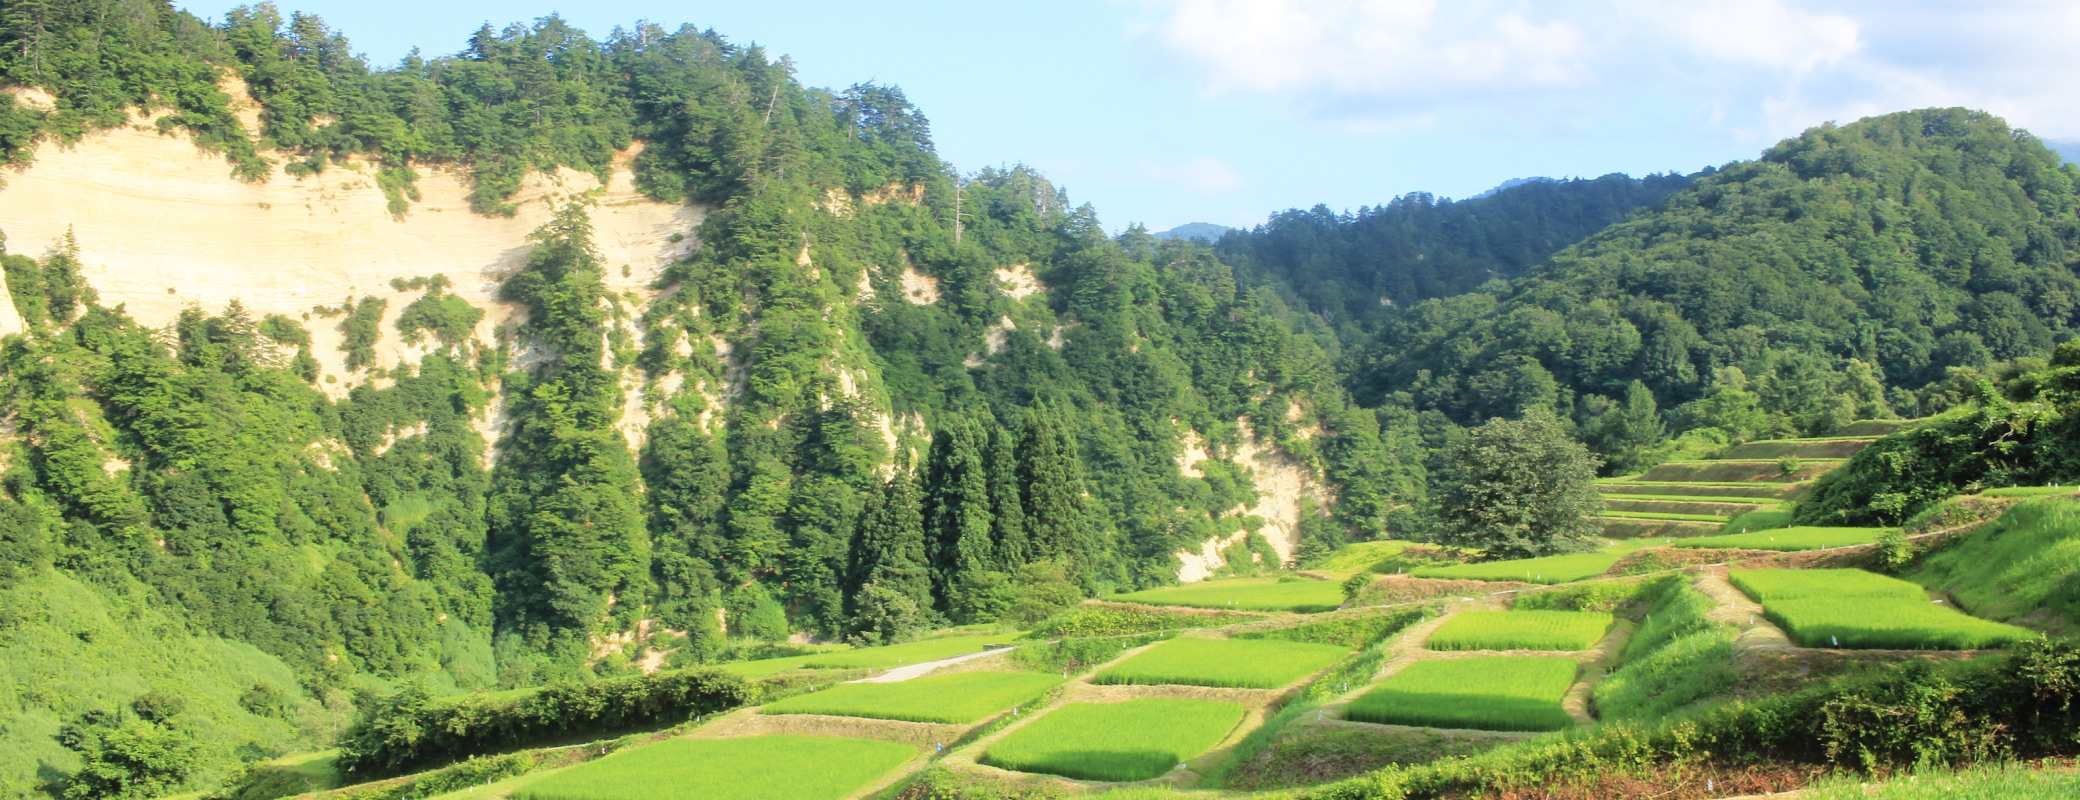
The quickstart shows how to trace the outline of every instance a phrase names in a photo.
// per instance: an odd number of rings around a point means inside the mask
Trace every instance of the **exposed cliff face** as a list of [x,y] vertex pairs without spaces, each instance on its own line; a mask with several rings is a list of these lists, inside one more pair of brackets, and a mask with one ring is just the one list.
[[[12,251],[36,255],[71,229],[77,238],[85,275],[106,306],[124,305],[131,316],[146,325],[168,325],[189,305],[217,311],[236,298],[255,314],[280,313],[303,322],[314,336],[313,352],[336,383],[321,378],[320,385],[336,395],[360,380],[342,365],[338,324],[309,313],[317,306],[335,306],[350,296],[387,298],[377,367],[416,360],[421,352],[396,336],[395,317],[422,290],[395,291],[389,281],[444,274],[453,282],[453,292],[488,312],[477,337],[490,343],[518,308],[497,298],[498,286],[530,249],[526,236],[548,220],[555,207],[575,199],[587,199],[610,290],[644,299],[662,267],[698,246],[694,234],[705,209],[650,201],[636,191],[627,165],[638,149],[621,154],[607,184],[584,172],[533,173],[513,201],[519,210],[512,218],[486,217],[470,212],[463,178],[442,171],[421,175],[419,199],[402,219],[393,218],[367,164],[342,164],[301,180],[279,171],[267,182],[247,183],[232,179],[222,158],[199,149],[184,135],[160,135],[141,117],[134,125],[91,135],[74,146],[43,142],[31,167],[9,176],[0,197],[0,220]],[[11,304],[0,304],[0,334],[22,329]]]

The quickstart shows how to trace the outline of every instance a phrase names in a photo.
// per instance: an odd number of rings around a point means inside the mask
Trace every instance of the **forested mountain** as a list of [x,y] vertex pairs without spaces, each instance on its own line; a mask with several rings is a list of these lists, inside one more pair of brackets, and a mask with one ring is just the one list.
[[1914,392],[1944,378],[1946,369],[2047,354],[2073,333],[2080,286],[2073,269],[2080,252],[2074,169],[2032,137],[1981,111],[1942,109],[1908,112],[1817,128],[1773,147],[1758,161],[1733,164],[1648,210],[1570,247],[1518,279],[1473,293],[1429,301],[1396,317],[1351,360],[1351,386],[1363,401],[1435,410],[1462,422],[1545,407],[1590,418],[1637,380],[1663,408],[1692,403],[1675,416],[1686,427],[1781,428],[1822,435],[1846,419],[1922,413],[1926,400]]
[[[225,180],[262,184],[374,179],[397,226],[443,211],[418,200],[430,173],[463,176],[476,214],[513,215],[524,177],[561,168],[617,181],[625,168],[650,203],[694,204],[700,225],[671,235],[699,242],[645,285],[627,288],[630,266],[605,261],[592,226],[597,194],[525,195],[556,208],[480,303],[467,276],[398,273],[389,291],[312,309],[190,306],[165,328],[130,315],[150,297],[93,287],[75,241],[16,243],[4,266],[22,331],[0,351],[0,402],[8,422],[0,505],[0,575],[11,588],[0,630],[10,671],[0,705],[13,718],[6,787],[35,785],[36,762],[73,768],[58,728],[86,714],[115,714],[147,688],[191,697],[214,757],[318,735],[353,690],[423,679],[444,690],[516,686],[626,671],[646,652],[689,664],[721,656],[731,637],[904,637],[922,625],[1048,612],[1060,598],[1177,581],[1180,557],[1266,533],[1285,558],[1305,532],[1317,546],[1377,531],[1387,510],[1422,494],[1419,455],[1389,453],[1371,413],[1350,405],[1327,355],[1251,292],[1203,245],[1105,234],[1096,215],[1026,168],[962,174],[934,156],[926,117],[891,86],[827,91],[797,84],[790,63],[707,31],[639,25],[595,41],[555,17],[477,33],[464,53],[371,67],[316,17],[241,6],[213,25],[149,0],[8,4],[0,20],[0,70],[17,88],[0,97],[0,142],[19,166],[144,122],[223,154]],[[161,663],[219,637],[263,669],[200,666],[82,683],[68,663]],[[1274,467],[1297,476],[1286,497],[1260,496],[1251,479]],[[154,638],[114,634],[125,619],[153,626]]]
[[1293,305],[1322,315],[1351,346],[1406,308],[1422,301],[1473,292],[1492,280],[1514,278],[1563,249],[1690,184],[1690,177],[1656,174],[1639,179],[1615,174],[1593,179],[1523,181],[1468,200],[1454,201],[1419,192],[1404,195],[1382,205],[1339,214],[1323,206],[1275,213],[1265,224],[1221,237],[1216,249],[1247,283],[1274,288]]

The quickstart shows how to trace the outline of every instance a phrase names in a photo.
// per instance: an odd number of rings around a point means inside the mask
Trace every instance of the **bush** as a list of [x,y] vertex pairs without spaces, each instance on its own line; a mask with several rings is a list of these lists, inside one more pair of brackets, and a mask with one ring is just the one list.
[[576,733],[608,731],[645,724],[682,721],[698,714],[713,713],[749,704],[761,696],[761,687],[729,672],[705,669],[599,681],[591,684],[554,684],[515,699],[489,699],[479,694],[436,706],[423,686],[414,686],[375,704],[344,733],[338,764],[343,773],[363,778],[403,773],[435,763],[523,746]]

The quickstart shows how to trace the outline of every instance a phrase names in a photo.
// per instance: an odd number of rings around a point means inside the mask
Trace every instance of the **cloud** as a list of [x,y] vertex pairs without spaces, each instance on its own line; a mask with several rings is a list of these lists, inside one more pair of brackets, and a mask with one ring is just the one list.
[[2047,137],[2080,138],[2080,81],[2069,80],[2066,54],[2080,26],[2080,5],[2042,0],[2012,0],[1966,4],[1918,0],[1543,0],[1146,0],[1153,21],[1136,37],[1151,56],[1188,76],[1205,94],[1273,97],[1315,117],[1351,125],[1405,124],[1449,117],[1502,125],[1582,124],[1593,129],[1616,109],[1658,105],[1689,116],[1688,125],[1757,138],[1784,136],[1822,121],[1935,105],[1968,105],[1996,112]]
[[1211,157],[1199,157],[1180,163],[1166,163],[1148,159],[1141,159],[1136,166],[1143,177],[1159,182],[1172,185],[1201,196],[1215,196],[1244,188],[1248,183],[1234,168],[1219,159]]

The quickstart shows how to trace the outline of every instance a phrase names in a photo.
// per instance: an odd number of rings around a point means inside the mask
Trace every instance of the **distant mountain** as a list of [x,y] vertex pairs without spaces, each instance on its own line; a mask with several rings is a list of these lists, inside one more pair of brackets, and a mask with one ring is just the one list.
[[2080,141],[2072,140],[2054,141],[2045,139],[2044,144],[2058,154],[2065,162],[2080,164]]
[[1506,180],[1497,186],[1473,196],[1467,199],[1478,199],[1485,198],[1515,187],[1535,183],[1551,183],[1555,180],[1551,178],[1534,176],[1534,177],[1517,178]]
[[1172,229],[1152,234],[1156,239],[1197,239],[1211,243],[1219,240],[1223,234],[1237,228],[1202,222],[1194,222],[1185,224]]

